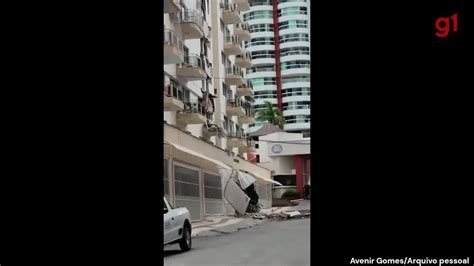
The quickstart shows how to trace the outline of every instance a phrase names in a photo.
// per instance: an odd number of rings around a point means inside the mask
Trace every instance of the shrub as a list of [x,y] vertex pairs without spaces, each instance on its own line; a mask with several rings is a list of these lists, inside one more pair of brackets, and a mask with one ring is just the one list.
[[287,191],[283,193],[282,198],[284,198],[293,197],[298,195],[298,193],[296,189],[288,189]]

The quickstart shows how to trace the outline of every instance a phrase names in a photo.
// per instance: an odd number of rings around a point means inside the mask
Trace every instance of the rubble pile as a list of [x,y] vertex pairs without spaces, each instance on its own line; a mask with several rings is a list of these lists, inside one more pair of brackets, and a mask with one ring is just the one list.
[[265,214],[265,215],[267,219],[278,220],[284,220],[298,218],[302,218],[309,217],[310,213],[309,212],[303,213],[300,212],[295,210],[285,210],[287,211],[282,211],[272,212]]

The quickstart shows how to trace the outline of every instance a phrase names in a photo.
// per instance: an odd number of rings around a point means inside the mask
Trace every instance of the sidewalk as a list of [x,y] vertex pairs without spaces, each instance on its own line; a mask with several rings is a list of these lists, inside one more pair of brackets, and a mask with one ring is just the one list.
[[[266,219],[251,218],[253,214],[248,214],[245,216],[237,217],[233,216],[229,216],[207,217],[205,221],[192,223],[192,237],[199,237],[212,236],[231,233],[240,230],[248,228],[264,223]],[[296,206],[278,207],[274,207],[266,209],[261,209],[259,216],[270,218],[273,215],[285,214],[289,217],[295,217],[310,216],[310,201],[301,199],[302,200],[294,200],[299,204]]]
[[211,236],[229,233],[235,232],[239,230],[249,228],[262,223],[264,221],[254,219],[249,217],[245,217],[245,216],[241,218],[232,216],[223,216],[219,217],[207,218],[206,221],[192,223],[192,237],[198,237]]

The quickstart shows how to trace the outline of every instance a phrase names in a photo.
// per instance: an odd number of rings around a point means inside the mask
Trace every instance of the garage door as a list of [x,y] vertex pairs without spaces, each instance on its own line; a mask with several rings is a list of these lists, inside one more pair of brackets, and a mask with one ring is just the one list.
[[218,174],[212,173],[203,172],[204,182],[204,193],[205,211],[206,215],[220,215],[224,214],[224,209],[222,189],[222,183],[221,178]]
[[183,164],[174,162],[174,169],[175,199],[175,205],[181,207],[185,207],[189,210],[191,217],[193,221],[201,221],[201,194],[200,173],[200,169]]

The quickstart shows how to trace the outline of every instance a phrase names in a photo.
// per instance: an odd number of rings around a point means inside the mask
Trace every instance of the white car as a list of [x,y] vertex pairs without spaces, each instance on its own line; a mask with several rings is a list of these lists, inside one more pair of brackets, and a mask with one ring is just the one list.
[[178,243],[182,251],[187,251],[191,249],[192,242],[191,237],[191,220],[189,211],[185,207],[173,208],[164,196],[164,245],[170,245]]

